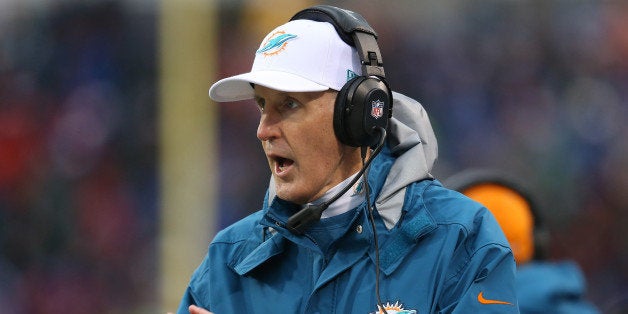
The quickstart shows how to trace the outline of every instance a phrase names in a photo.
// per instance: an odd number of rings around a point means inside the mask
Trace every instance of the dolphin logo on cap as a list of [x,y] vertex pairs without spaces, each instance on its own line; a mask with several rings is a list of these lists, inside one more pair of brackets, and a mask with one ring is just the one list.
[[282,50],[283,50],[289,40],[293,39],[297,37],[297,35],[291,34],[287,34],[284,32],[276,32],[269,37],[265,44],[263,44],[255,53],[260,53],[266,55],[272,55],[276,54]]

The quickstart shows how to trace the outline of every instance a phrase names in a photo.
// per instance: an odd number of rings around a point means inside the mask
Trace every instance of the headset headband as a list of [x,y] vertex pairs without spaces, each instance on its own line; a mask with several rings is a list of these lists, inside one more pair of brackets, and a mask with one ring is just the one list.
[[377,76],[385,79],[385,74],[381,54],[377,42],[377,34],[364,18],[360,14],[347,10],[327,5],[318,5],[303,10],[295,14],[290,20],[304,19],[322,22],[327,22],[333,25],[342,40],[351,46],[356,47],[362,66],[362,75],[367,76]]

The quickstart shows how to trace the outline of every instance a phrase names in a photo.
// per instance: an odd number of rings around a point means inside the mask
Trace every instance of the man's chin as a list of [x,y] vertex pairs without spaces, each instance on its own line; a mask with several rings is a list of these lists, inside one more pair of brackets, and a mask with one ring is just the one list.
[[300,195],[286,186],[282,184],[276,184],[276,195],[281,199],[293,203],[301,205],[307,203],[308,198],[301,195]]

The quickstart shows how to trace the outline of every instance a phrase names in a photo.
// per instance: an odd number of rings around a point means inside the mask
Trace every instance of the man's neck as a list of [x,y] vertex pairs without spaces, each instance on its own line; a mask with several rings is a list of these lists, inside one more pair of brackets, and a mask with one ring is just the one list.
[[[326,218],[335,216],[347,212],[356,207],[364,201],[363,195],[364,191],[363,186],[363,180],[358,180],[351,189],[348,190],[345,194],[341,196],[324,211],[321,218]],[[329,190],[320,198],[310,203],[311,204],[318,205],[323,203],[330,199],[348,185],[357,174],[357,172]]]

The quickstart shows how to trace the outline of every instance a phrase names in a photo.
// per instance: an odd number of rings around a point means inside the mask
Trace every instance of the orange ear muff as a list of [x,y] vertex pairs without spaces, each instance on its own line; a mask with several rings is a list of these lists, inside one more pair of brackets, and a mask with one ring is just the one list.
[[512,249],[516,261],[519,266],[531,260],[534,255],[534,219],[530,205],[522,195],[511,189],[502,185],[492,183],[476,184],[466,189],[462,193],[484,205],[496,218],[506,237]]

